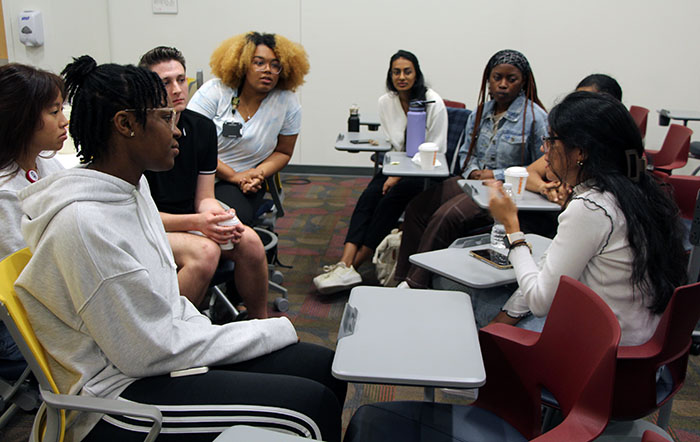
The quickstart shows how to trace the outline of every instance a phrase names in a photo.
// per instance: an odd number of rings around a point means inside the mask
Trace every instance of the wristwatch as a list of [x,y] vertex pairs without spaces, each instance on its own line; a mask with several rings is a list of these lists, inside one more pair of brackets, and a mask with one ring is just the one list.
[[506,235],[504,240],[506,248],[510,249],[517,244],[526,242],[525,234],[520,231]]

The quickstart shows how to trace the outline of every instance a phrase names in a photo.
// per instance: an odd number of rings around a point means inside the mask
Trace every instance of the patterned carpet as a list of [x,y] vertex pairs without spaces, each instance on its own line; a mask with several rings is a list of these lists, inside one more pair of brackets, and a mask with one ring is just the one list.
[[[332,264],[338,261],[341,255],[344,237],[355,202],[369,181],[369,177],[309,176],[284,175],[283,180],[286,216],[277,221],[277,231],[280,237],[279,254],[281,262],[293,268],[282,269],[285,276],[284,286],[289,290],[290,307],[288,315],[295,325],[302,340],[334,348],[336,342],[338,325],[349,292],[320,297],[313,288],[312,278],[320,272],[323,265]],[[700,357],[691,355],[686,383],[675,399],[669,432],[675,441],[700,442]],[[350,384],[344,411],[343,422],[345,428],[356,409],[362,404],[390,400],[420,400],[424,397],[422,388],[359,384]],[[0,430],[0,441],[27,441],[32,418],[30,413],[19,413],[5,430]],[[376,281],[369,264],[360,269],[366,284],[374,284]],[[436,394],[436,401],[465,402],[461,398],[443,395],[439,390]]]

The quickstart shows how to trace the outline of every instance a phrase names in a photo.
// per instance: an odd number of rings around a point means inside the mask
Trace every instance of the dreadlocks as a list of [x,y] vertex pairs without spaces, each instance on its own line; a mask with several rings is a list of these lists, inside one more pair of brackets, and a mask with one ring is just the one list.
[[137,122],[145,128],[146,123],[147,109],[157,108],[167,106],[167,94],[160,78],[153,72],[131,65],[106,64],[98,66],[94,59],[86,54],[66,66],[62,72],[66,85],[67,99],[72,105],[69,129],[76,146],[82,164],[101,160],[107,153],[108,141],[112,132],[112,118],[118,111],[128,109],[133,110]]

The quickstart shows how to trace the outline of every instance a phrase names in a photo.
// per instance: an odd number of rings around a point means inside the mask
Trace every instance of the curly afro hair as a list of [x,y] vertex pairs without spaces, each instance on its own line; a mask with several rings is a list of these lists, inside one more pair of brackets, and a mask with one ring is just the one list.
[[221,79],[227,86],[236,89],[241,85],[252,60],[256,47],[261,44],[269,47],[276,55],[283,67],[276,87],[282,90],[294,90],[304,83],[304,77],[308,72],[310,66],[306,52],[300,44],[292,42],[283,36],[275,34],[263,34],[252,31],[244,34],[237,35],[224,41],[212,54],[210,64],[213,74]]

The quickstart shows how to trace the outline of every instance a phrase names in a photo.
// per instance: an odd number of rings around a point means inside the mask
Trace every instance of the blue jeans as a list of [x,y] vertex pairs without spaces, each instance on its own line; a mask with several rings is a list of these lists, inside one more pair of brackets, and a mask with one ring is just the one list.
[[[432,287],[439,290],[454,290],[464,292],[470,295],[476,323],[479,328],[486,326],[501,310],[502,307],[512,294],[517,288],[517,284],[512,284],[485,289],[478,289],[465,286],[440,276],[433,276]],[[538,332],[542,331],[546,317],[538,317],[530,314],[518,322],[516,327]]]
[[13,340],[5,324],[0,322],[0,359],[16,361],[20,361],[23,360],[23,357],[17,346]]

